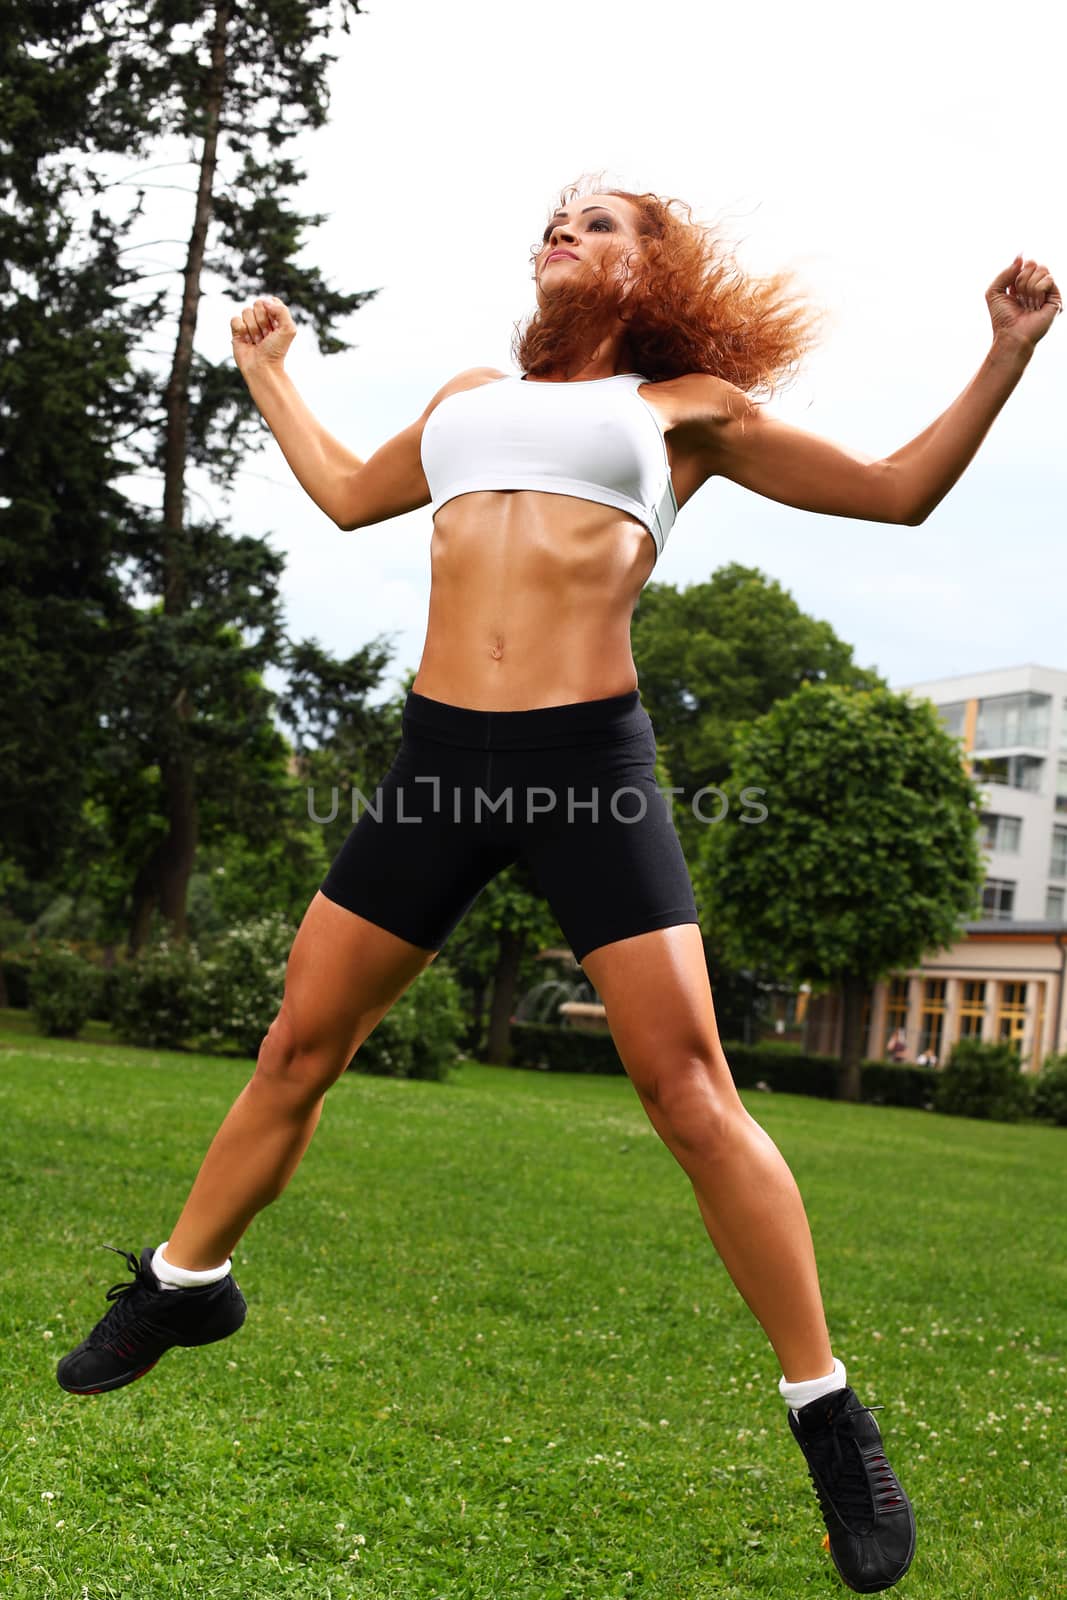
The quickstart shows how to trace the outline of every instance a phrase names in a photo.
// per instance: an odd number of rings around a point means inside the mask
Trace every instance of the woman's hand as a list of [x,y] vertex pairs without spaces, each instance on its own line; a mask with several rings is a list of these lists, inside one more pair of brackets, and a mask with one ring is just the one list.
[[1047,268],[1017,255],[1011,265],[998,274],[986,292],[986,299],[991,318],[995,341],[1009,340],[1033,347],[1044,336],[1057,314],[1063,310],[1061,295]]
[[230,319],[234,358],[241,374],[247,381],[255,374],[269,368],[281,369],[285,355],[298,331],[287,308],[277,297],[267,296],[244,308],[239,316]]

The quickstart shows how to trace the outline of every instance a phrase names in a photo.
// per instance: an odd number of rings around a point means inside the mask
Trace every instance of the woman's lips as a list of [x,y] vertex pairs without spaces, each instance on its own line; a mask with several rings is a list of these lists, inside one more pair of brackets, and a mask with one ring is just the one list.
[[558,250],[551,253],[547,259],[550,261],[559,256],[563,256],[572,259],[578,259],[573,253],[563,250]]

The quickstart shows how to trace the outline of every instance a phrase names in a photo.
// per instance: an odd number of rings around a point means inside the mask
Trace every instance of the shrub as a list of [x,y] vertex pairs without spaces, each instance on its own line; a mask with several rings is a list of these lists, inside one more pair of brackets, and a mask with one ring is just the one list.
[[459,1043],[466,1024],[460,987],[453,973],[438,958],[420,974],[383,1017],[349,1062],[349,1070],[384,1076],[442,1080],[459,1056]]
[[280,1006],[283,997],[286,967],[294,933],[290,920],[279,912],[231,928],[215,942],[201,968],[203,980],[201,1022],[206,1040],[216,1044],[230,1042],[255,1059],[263,1039]]
[[201,965],[196,947],[185,941],[172,942],[164,937],[118,968],[114,984],[111,1020],[119,1037],[128,1043],[165,1048],[178,1048],[200,1031],[204,1020]]
[[1067,1126],[1067,1053],[1046,1058],[1041,1072],[1033,1083],[1033,1113],[1036,1117],[1063,1126]]
[[33,957],[22,953],[12,953],[3,957],[2,965],[9,1006],[13,1008],[27,1008],[29,1004],[29,985],[33,964]]
[[937,1075],[935,1105],[938,1112],[984,1119],[1011,1122],[1020,1120],[1030,1109],[1031,1091],[1029,1082],[1021,1071],[1019,1059],[1011,1045],[1006,1043],[994,1044],[969,1039],[960,1041],[954,1046],[947,1064]]
[[47,1036],[76,1037],[87,1019],[92,1015],[100,986],[100,973],[98,968],[62,940],[40,946],[32,961],[28,983],[29,1008],[40,1031]]

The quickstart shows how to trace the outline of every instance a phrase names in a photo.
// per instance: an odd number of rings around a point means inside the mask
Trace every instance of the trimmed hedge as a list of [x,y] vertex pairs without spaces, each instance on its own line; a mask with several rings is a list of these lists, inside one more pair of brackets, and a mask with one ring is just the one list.
[[[805,1053],[790,1046],[774,1044],[751,1046],[739,1043],[723,1043],[736,1086],[751,1089],[762,1083],[774,1091],[836,1099],[839,1064],[835,1058]],[[610,1034],[517,1021],[511,1027],[511,1061],[514,1066],[553,1071],[620,1074],[626,1072]],[[864,1102],[923,1108],[932,1106],[937,1075],[935,1069],[875,1061],[861,1062],[861,1091]]]
[[862,1097],[864,1102],[927,1109],[932,1109],[935,1103],[938,1069],[911,1064],[866,1060],[861,1062]]
[[625,1069],[610,1033],[538,1023],[513,1022],[510,1029],[510,1064],[516,1067],[580,1073],[625,1074]]

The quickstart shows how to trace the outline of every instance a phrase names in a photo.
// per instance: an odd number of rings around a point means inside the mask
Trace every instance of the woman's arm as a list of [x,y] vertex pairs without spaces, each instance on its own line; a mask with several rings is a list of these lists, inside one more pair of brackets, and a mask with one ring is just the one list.
[[1003,405],[1016,386],[1033,353],[1033,347],[1011,340],[995,341],[974,378],[949,408],[918,436],[884,459],[895,475],[899,520],[913,526],[921,524],[953,487],[975,455]]
[[708,378],[715,391],[707,418],[708,468],[772,499],[801,509],[868,520],[918,525],[939,504],[973,458],[995,418],[1021,377],[1036,345],[1063,306],[1057,288],[1045,268],[1018,258],[994,280],[986,294],[994,331],[993,344],[978,373],[956,401],[921,434],[887,458],[874,460],[773,418],[734,386]]
[[957,481],[978,450],[996,416],[1019,381],[1039,341],[1063,307],[1059,292],[1046,267],[1017,256],[1008,268],[999,273],[985,293],[994,335],[992,346],[975,377],[951,406],[928,429],[886,459],[899,481],[903,520],[911,525],[921,524]]
[[277,363],[245,375],[254,402],[267,423],[295,476],[312,499],[335,522],[340,522],[347,504],[351,480],[365,463],[329,433],[308,408],[282,365]]
[[333,437],[311,413],[284,369],[284,358],[298,331],[286,305],[276,297],[266,295],[230,319],[234,358],[256,405],[271,430],[288,463],[303,488],[326,515],[337,521],[347,503],[349,483],[365,463]]

